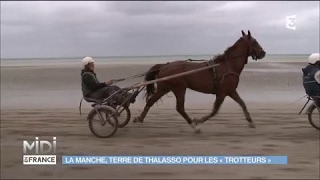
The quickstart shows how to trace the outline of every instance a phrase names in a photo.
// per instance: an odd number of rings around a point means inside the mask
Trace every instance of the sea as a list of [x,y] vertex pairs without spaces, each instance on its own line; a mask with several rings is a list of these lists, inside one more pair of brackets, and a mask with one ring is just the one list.
[[[70,72],[64,72],[56,74],[53,73],[56,67],[68,67],[81,66],[81,61],[83,57],[63,57],[61,58],[1,58],[1,109],[4,108],[68,108],[76,109],[82,96],[81,93],[79,78],[79,73],[76,68],[69,68]],[[307,64],[308,54],[288,54],[286,55],[268,55],[257,63],[255,65],[253,60],[249,57],[249,64],[253,63],[251,67],[246,68],[246,73],[241,81],[239,87],[239,92],[248,103],[257,101],[266,102],[291,102],[305,95],[301,83],[301,68]],[[177,55],[175,56],[145,56],[111,57],[97,57],[93,56],[96,64],[124,64],[155,64],[189,59],[198,60],[208,60],[214,57],[214,55]],[[210,104],[210,109],[214,99],[208,98],[208,95],[188,91],[186,99],[190,99],[185,104],[189,106],[198,106],[197,103],[201,103]],[[172,101],[167,101],[161,104],[165,106],[175,107],[174,95],[170,94]],[[145,102],[141,96],[133,106],[138,107],[143,106]],[[39,69],[36,71],[29,67],[54,67],[48,73],[44,72],[49,69]],[[71,78],[61,79],[63,75],[68,74]],[[254,76],[249,80],[243,81],[247,78],[246,76]],[[90,108],[90,104],[84,103],[85,107]],[[104,78],[100,73],[99,77]],[[227,101],[231,102],[230,97]],[[264,65],[259,63],[266,63]],[[25,74],[18,74],[21,72]]]
[[[95,64],[150,64],[163,63],[170,62],[178,60],[185,60],[189,59],[198,60],[208,60],[214,57],[216,55],[170,55],[166,56],[110,56],[98,57],[92,56],[95,60]],[[1,67],[9,67],[24,66],[22,67],[31,66],[72,66],[76,64],[80,64],[83,57],[58,57],[56,58],[1,58]],[[269,55],[267,54],[265,58],[258,62],[306,62],[308,58],[309,54],[279,54]],[[254,61],[250,57],[249,59],[249,63]]]

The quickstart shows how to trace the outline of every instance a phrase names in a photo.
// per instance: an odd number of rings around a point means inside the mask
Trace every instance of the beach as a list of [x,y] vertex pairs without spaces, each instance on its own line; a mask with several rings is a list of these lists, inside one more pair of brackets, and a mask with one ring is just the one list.
[[[130,122],[125,128],[119,129],[113,137],[106,139],[97,138],[90,132],[86,118],[91,107],[89,103],[82,101],[82,116],[78,109],[81,96],[80,67],[76,65],[60,66],[39,65],[21,66],[1,66],[1,178],[10,179],[45,179],[69,178],[86,179],[90,178],[111,179],[153,179],[157,178],[184,179],[225,179],[229,178],[256,179],[290,178],[297,179],[319,179],[319,144],[320,132],[309,125],[306,114],[298,114],[307,99],[298,100],[305,95],[302,85],[301,70],[307,63],[295,62],[266,62],[262,61],[248,63],[241,75],[238,91],[247,106],[253,120],[256,125],[256,129],[249,128],[239,105],[229,98],[225,100],[218,115],[201,125],[202,134],[195,134],[191,128],[175,109],[175,96],[171,93],[167,94],[151,108],[143,124]],[[208,155],[212,156],[225,155],[277,155],[288,156],[288,165],[98,165],[61,165],[61,155],[193,155]],[[23,166],[22,161],[22,140],[33,140],[35,136],[46,138],[57,137],[57,157],[58,161],[56,166]],[[96,64],[96,72],[100,81],[126,77],[147,71],[154,63],[102,63]],[[186,100],[186,112],[192,117],[198,118],[210,113],[215,99],[215,95],[206,95],[188,90]],[[132,113],[132,119],[140,114],[145,104],[142,92],[137,98],[136,102],[130,106]],[[144,79],[136,79],[119,83],[119,87],[126,87]]]

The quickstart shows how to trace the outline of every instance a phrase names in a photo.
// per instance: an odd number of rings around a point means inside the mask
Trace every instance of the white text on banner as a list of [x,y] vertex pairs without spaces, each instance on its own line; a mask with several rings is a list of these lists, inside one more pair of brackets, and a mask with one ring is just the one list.
[[232,164],[245,164],[249,165],[276,164],[287,164],[287,156],[62,156],[62,164],[76,165],[100,165],[104,164],[117,165],[201,165],[206,165],[225,164],[223,165]]

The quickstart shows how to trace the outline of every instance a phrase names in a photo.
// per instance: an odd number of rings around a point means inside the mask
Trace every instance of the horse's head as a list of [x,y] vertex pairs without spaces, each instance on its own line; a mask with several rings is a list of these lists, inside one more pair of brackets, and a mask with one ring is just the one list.
[[265,57],[266,53],[256,39],[252,36],[250,31],[249,30],[247,36],[243,30],[242,31],[242,38],[246,43],[249,47],[248,54],[248,56],[251,56],[253,60],[261,59]]

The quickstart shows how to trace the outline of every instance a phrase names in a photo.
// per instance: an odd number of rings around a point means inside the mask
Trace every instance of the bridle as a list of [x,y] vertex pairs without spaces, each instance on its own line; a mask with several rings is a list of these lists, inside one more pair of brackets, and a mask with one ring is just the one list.
[[[248,47],[248,51],[247,56],[249,57],[250,56],[253,58],[251,59],[257,60],[258,58],[253,54],[256,54],[256,52],[254,48],[253,47],[252,42],[247,39],[243,37],[241,37],[247,44],[249,48]],[[254,42],[256,42],[255,40]]]

